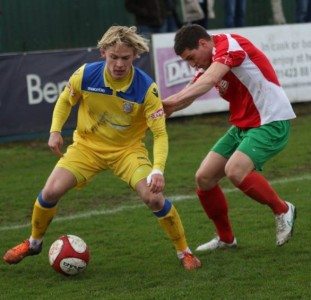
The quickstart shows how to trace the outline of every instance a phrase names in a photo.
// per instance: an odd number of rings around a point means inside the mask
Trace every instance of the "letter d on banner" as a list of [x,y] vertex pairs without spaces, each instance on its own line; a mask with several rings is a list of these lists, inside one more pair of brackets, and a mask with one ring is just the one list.
[[28,74],[27,76],[26,74],[27,87],[28,99],[28,103],[31,105],[33,105],[41,103],[43,98],[43,93],[41,89],[41,80],[39,76],[34,74]]

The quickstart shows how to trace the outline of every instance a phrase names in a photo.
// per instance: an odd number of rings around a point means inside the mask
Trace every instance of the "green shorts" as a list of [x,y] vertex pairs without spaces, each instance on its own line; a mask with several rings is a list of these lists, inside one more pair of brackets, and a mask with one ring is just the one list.
[[223,137],[219,139],[217,143],[213,146],[212,151],[216,152],[224,157],[229,159],[232,154],[237,150],[238,150],[246,154],[253,162],[256,170],[261,170],[265,162],[278,153],[285,147],[288,142],[290,130],[290,121],[287,120],[283,121],[276,121],[260,126],[260,127],[243,130],[237,127],[232,126]]

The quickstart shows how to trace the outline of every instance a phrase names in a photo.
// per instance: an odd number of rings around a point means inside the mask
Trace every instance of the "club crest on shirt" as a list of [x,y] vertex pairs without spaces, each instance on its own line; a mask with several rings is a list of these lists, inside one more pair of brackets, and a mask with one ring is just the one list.
[[123,111],[126,113],[131,113],[133,110],[133,103],[128,102],[124,102],[123,105]]

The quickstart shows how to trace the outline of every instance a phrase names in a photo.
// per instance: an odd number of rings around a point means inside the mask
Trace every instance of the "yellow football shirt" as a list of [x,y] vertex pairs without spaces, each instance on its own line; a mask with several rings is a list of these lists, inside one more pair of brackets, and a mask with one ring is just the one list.
[[161,99],[159,98],[157,86],[150,77],[141,70],[137,68],[133,67],[127,77],[120,81],[115,80],[110,76],[105,67],[105,61],[85,64],[80,68],[71,76],[67,85],[57,101],[54,109],[51,128],[50,132],[57,131],[61,131],[63,126],[67,119],[73,106],[79,104],[77,122],[77,126],[74,135],[74,141],[84,144],[96,151],[116,151],[142,144],[147,130],[149,127],[154,136],[154,162],[153,167],[164,171],[168,150],[168,138],[166,130],[165,119]]

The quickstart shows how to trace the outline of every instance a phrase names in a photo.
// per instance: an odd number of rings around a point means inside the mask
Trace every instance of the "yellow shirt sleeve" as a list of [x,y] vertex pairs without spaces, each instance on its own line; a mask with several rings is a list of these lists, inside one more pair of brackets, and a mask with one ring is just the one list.
[[84,66],[80,67],[70,78],[65,88],[59,97],[55,105],[52,118],[52,122],[50,132],[54,132],[56,131],[61,132],[63,126],[67,120],[71,111],[72,107],[77,104],[77,103],[81,97],[81,84]]
[[154,160],[153,167],[154,169],[158,169],[164,172],[167,157],[168,153],[168,137],[166,129],[166,124],[165,119],[164,112],[161,100],[158,94],[158,90],[157,85],[153,83],[147,92],[145,100],[145,115],[147,120],[147,124],[153,134],[154,139],[153,150],[153,156]]

